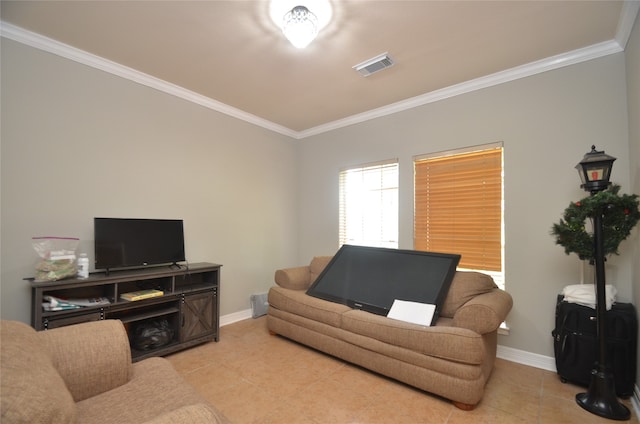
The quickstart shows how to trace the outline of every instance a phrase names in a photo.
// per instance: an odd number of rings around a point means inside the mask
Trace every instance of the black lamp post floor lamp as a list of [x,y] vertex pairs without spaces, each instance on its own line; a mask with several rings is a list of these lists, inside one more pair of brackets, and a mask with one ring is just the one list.
[[[576,402],[587,411],[605,418],[616,420],[630,420],[630,410],[618,401],[616,394],[614,377],[607,359],[606,332],[606,304],[605,281],[605,260],[603,226],[602,219],[605,212],[602,207],[593,212],[594,257],[596,278],[596,312],[598,351],[598,359],[592,371],[590,384],[586,393],[580,393],[576,395]],[[576,167],[579,171],[583,184],[580,186],[593,195],[609,186],[609,178],[613,162],[616,158],[604,154],[595,150],[595,146],[592,146],[592,151],[586,154],[584,158]]]
[[583,409],[600,416],[616,420],[629,420],[631,411],[617,400],[613,373],[607,361],[606,342],[606,305],[605,282],[603,236],[602,231],[602,211],[598,211],[593,218],[594,228],[596,287],[596,313],[598,348],[598,359],[592,371],[590,384],[587,392],[576,394],[576,401]]

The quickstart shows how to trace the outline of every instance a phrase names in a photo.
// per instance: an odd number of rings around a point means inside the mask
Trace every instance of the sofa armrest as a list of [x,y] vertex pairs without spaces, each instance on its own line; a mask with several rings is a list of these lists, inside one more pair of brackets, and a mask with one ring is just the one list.
[[302,266],[276,270],[274,279],[277,285],[284,288],[296,290],[305,290],[311,285],[310,276],[310,266]]
[[122,323],[118,320],[105,320],[78,324],[40,332],[38,334],[42,339],[52,359],[53,364],[64,381],[76,402],[89,398],[127,383],[130,379],[132,371],[131,353],[127,334]]
[[164,414],[149,421],[146,421],[145,424],[168,424],[181,423],[204,424],[225,424],[229,423],[228,419],[220,413],[203,404],[195,404],[182,407],[173,411]]
[[485,334],[497,330],[508,314],[512,307],[513,301],[510,294],[500,289],[495,289],[489,292],[484,293],[474,297],[457,309],[453,317],[453,325],[457,327],[466,328],[474,331],[480,334]]

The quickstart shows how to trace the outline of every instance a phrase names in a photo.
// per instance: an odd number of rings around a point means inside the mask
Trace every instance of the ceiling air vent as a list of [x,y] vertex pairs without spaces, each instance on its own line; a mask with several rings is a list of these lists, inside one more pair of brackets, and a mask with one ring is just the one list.
[[384,53],[380,55],[365,61],[352,67],[362,75],[366,77],[374,73],[394,65],[394,63],[388,53]]

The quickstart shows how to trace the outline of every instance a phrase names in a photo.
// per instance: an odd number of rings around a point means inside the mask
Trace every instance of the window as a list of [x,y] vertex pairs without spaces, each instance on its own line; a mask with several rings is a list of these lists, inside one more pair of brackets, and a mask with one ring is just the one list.
[[414,211],[414,249],[419,250],[462,254],[459,269],[475,270],[490,274],[498,286],[504,289],[503,262],[504,255],[503,220],[503,153],[502,143],[492,144],[467,149],[422,156],[414,158],[415,184]]
[[346,244],[398,248],[398,164],[397,160],[364,165],[340,171],[339,178],[339,246]]

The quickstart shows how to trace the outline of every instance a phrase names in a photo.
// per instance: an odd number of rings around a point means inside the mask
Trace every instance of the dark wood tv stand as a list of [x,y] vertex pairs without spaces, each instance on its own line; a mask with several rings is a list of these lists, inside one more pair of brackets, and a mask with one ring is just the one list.
[[[179,268],[166,266],[132,270],[116,271],[112,270],[108,273],[92,273],[88,279],[68,279],[51,282],[31,282],[32,296],[32,326],[37,330],[44,330],[83,322],[107,319],[119,319],[124,323],[131,339],[136,325],[153,320],[166,320],[173,331],[173,338],[168,344],[147,350],[137,350],[132,346],[132,359],[136,361],[152,356],[161,356],[208,341],[219,341],[219,293],[221,265],[209,263],[197,263]],[[51,296],[70,299],[81,299],[105,297],[109,299],[110,304],[58,311],[44,311],[42,305],[45,296]],[[134,301],[125,301],[120,298],[120,294],[147,289],[158,289],[164,292],[163,296]]]

